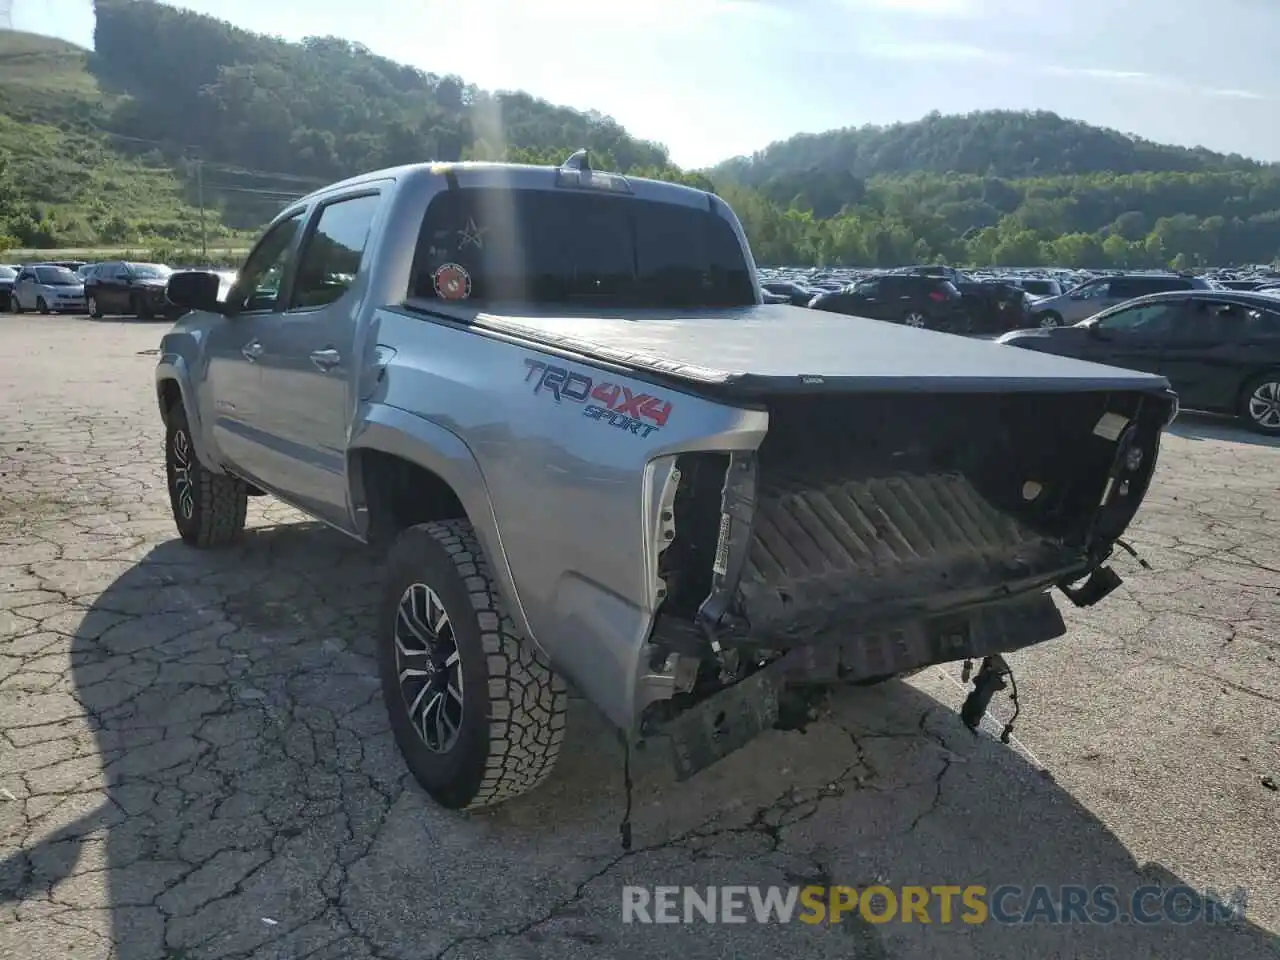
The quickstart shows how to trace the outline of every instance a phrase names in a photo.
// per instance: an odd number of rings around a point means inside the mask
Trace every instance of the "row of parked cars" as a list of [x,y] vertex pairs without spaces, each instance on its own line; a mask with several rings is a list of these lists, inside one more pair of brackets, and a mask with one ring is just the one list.
[[181,312],[166,299],[165,288],[173,269],[163,264],[118,260],[95,263],[76,261],[54,261],[16,265],[0,265],[0,308],[17,313],[31,312],[88,314],[96,319],[108,315],[124,315],[147,319],[158,317],[173,319]]
[[869,274],[853,280],[816,277],[813,286],[800,283],[795,275],[763,270],[761,283],[772,299],[820,309],[957,333],[994,335],[1003,344],[1164,375],[1169,380],[1185,407],[1237,416],[1256,431],[1280,437],[1280,279],[1262,276],[1248,278],[1142,273],[1088,276],[1067,285],[1057,278],[975,277],[947,267],[923,266]]

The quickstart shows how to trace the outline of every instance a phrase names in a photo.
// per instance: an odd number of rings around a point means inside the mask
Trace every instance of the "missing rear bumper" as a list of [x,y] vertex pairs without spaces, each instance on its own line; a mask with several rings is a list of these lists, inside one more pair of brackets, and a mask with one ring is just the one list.
[[783,674],[776,662],[743,680],[708,697],[676,717],[656,732],[670,739],[672,761],[678,780],[685,780],[743,746],[776,724],[779,716],[779,705],[783,687]]

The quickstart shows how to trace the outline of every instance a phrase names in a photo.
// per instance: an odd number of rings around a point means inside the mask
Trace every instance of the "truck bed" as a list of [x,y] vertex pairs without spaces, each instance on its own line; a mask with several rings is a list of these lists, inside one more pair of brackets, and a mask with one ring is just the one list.
[[480,333],[523,341],[536,348],[609,361],[641,373],[749,394],[793,392],[980,392],[1135,390],[1155,392],[1168,387],[1164,377],[1034,352],[1000,344],[862,318],[830,314],[784,304],[768,304],[717,310],[567,310],[514,305],[506,312],[496,303],[485,309],[413,299],[405,304],[416,311],[469,326]]

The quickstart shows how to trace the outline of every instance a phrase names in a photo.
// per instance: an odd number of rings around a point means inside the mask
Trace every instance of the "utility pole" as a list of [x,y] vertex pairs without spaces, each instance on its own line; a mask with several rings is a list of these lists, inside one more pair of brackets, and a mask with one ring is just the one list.
[[203,189],[202,160],[196,159],[196,169],[197,189],[200,218],[200,226],[202,261],[208,261],[205,206]]

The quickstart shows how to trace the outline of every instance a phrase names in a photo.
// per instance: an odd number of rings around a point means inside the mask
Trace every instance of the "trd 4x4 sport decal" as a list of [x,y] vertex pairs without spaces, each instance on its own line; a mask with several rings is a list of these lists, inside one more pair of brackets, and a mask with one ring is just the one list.
[[575,370],[528,358],[523,361],[526,367],[525,383],[533,382],[533,394],[548,394],[558,403],[566,401],[585,405],[583,411],[585,417],[645,438],[666,425],[673,408],[671,403],[651,394],[634,392],[631,388],[597,379]]

